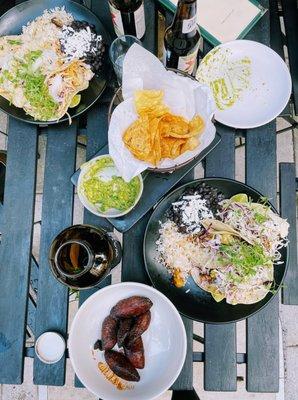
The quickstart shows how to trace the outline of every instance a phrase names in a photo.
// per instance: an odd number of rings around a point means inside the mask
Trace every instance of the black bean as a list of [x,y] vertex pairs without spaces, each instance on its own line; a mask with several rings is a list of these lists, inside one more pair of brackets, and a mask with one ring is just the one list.
[[[225,197],[217,188],[211,187],[205,183],[201,183],[195,187],[187,188],[183,193],[176,201],[182,200],[182,197],[186,195],[201,195],[202,198],[206,200],[206,204],[209,209],[215,214],[220,208],[218,203],[222,201]],[[183,220],[183,211],[176,207],[171,207],[167,213],[167,217],[171,219],[178,227],[179,231],[183,233],[190,232],[198,228],[196,224],[187,226]]]

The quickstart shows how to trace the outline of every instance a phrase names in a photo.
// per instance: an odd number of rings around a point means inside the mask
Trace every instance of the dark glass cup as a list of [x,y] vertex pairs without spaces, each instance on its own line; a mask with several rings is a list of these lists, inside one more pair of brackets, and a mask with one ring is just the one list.
[[102,281],[121,260],[121,246],[119,241],[110,233],[101,228],[87,225],[76,225],[62,231],[53,241],[50,250],[49,258],[51,269],[55,277],[62,283],[70,288],[79,289],[87,289],[99,285]]

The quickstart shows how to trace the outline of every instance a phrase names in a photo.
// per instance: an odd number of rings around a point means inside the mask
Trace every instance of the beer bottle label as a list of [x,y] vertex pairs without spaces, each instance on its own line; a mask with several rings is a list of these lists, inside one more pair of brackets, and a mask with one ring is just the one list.
[[[145,32],[145,22],[144,3],[142,3],[140,7],[133,13],[134,17],[134,21],[136,36],[139,40],[140,39],[144,36]],[[114,27],[117,36],[121,36],[128,33],[129,32],[125,32],[125,28],[123,22],[121,11],[117,9],[109,2],[110,10]]]
[[196,64],[197,56],[199,48],[199,46],[196,46],[193,52],[189,54],[186,56],[180,56],[179,58],[178,65],[177,69],[185,72],[191,75],[193,72],[194,68]]
[[145,32],[145,20],[144,5],[144,1],[141,6],[134,12],[135,25],[136,31],[136,35],[138,39],[140,39],[144,36]]
[[121,14],[121,12],[117,9],[110,3],[109,3],[112,20],[114,26],[115,32],[117,36],[121,36],[124,35],[124,29]]
[[196,14],[193,18],[189,19],[187,19],[183,20],[182,31],[182,33],[187,33],[192,32],[196,27],[197,17]]

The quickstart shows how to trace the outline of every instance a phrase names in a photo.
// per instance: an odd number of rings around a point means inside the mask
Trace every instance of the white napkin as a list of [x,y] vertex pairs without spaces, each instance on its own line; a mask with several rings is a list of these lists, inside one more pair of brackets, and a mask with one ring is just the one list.
[[134,44],[128,51],[124,59],[122,91],[124,100],[121,104],[116,107],[112,115],[109,127],[108,137],[109,141],[109,152],[117,168],[125,181],[129,181],[152,165],[149,163],[138,160],[132,154],[126,147],[122,139],[123,134],[126,130],[138,117],[135,109],[133,97],[135,90],[144,89],[164,90],[164,102],[170,109],[172,113],[181,115],[189,120],[198,114],[205,120],[205,128],[200,137],[200,144],[195,150],[186,152],[174,160],[170,159],[166,159],[162,160],[158,167],[163,168],[173,167],[190,159],[197,155],[209,145],[213,140],[215,136],[215,127],[212,120],[216,107],[211,93],[209,87],[189,78],[178,75],[171,71],[167,71],[161,62],[153,54],[146,50],[138,44]]

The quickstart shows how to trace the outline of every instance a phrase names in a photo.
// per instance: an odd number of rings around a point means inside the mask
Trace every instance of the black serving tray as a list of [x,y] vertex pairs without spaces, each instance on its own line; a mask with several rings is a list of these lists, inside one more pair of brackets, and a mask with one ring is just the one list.
[[[144,185],[143,193],[140,200],[130,213],[118,218],[108,218],[109,222],[120,232],[126,232],[131,228],[166,194],[189,172],[200,162],[220,143],[221,139],[220,135],[217,132],[215,137],[211,144],[206,148],[193,160],[188,164],[171,173],[159,173],[146,171],[142,174]],[[97,152],[94,157],[101,155],[108,154],[108,145],[106,145]],[[72,183],[76,186],[80,172],[79,168],[71,178]]]

